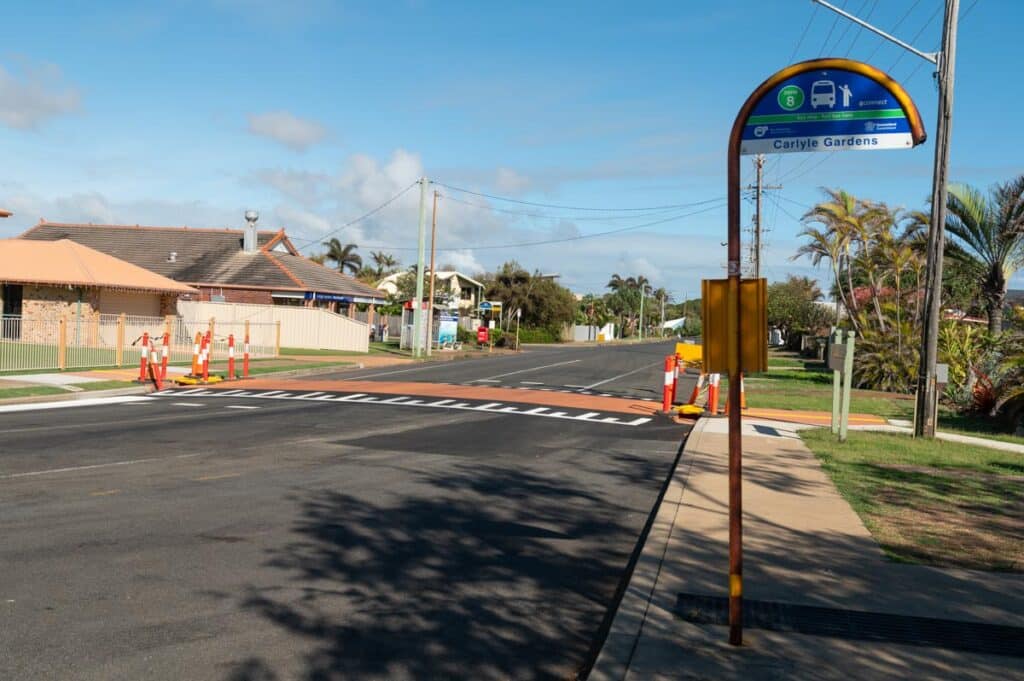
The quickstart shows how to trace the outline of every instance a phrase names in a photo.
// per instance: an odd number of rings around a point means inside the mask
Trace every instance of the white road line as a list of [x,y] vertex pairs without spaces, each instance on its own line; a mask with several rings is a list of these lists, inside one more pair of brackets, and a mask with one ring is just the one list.
[[244,405],[229,405],[225,408],[232,409],[251,410],[258,409],[262,408],[258,406]]
[[451,404],[455,401],[451,399],[445,399],[426,404],[426,406],[446,406]]
[[205,406],[201,403],[173,402],[173,406],[192,407],[202,407]]
[[285,392],[280,390],[273,390],[275,391],[270,391],[256,394],[253,396],[263,398],[279,394]]
[[0,475],[0,479],[11,479],[67,472],[87,470],[109,467],[130,465],[157,461],[172,460],[190,458],[201,456],[198,452],[194,454],[190,454],[165,457],[158,457],[130,460],[82,466],[51,469],[36,471],[4,475]]
[[598,412],[588,412],[575,417],[581,420],[587,420],[600,415]]
[[158,398],[146,396],[122,396],[118,397],[92,398],[77,400],[70,400],[55,402],[48,402],[19,404],[0,406],[0,413],[5,413],[56,409],[105,405],[141,403],[154,401]]
[[408,401],[410,398],[406,396],[398,396],[400,397],[395,397],[383,400],[381,400],[381,403],[385,403],[392,404],[400,403]]
[[498,407],[502,406],[502,403],[492,403],[494,402],[476,406],[478,407],[476,408],[483,411],[488,411],[493,409],[494,407]]
[[338,396],[330,394],[326,394],[319,397],[315,398],[317,400],[333,400]]
[[336,397],[337,401],[345,401],[356,400],[367,395],[363,393],[356,393],[341,397]]
[[593,383],[582,388],[586,390],[589,390],[601,385],[623,378],[641,371],[647,370],[662,363],[659,361],[619,375]]
[[503,413],[521,413],[519,408],[508,406],[510,407],[505,407],[497,411],[499,411]]
[[537,414],[542,414],[547,411],[549,411],[549,407],[538,407],[529,410],[523,413],[532,415]]
[[218,391],[218,396],[235,396],[244,391],[237,389],[233,390],[230,390],[222,392]]
[[577,363],[581,361],[580,359],[575,359],[547,365],[520,370],[501,374],[488,377],[484,379],[477,379],[473,382],[481,382],[501,378],[508,376],[540,370],[557,366],[561,366],[566,364]]
[[466,385],[470,385],[475,382],[476,383],[482,382],[489,383],[498,383],[502,382],[500,380],[492,379],[477,379]]
[[651,421],[651,418],[638,418],[629,422],[625,422],[624,425],[637,426]]
[[324,394],[323,391],[315,391],[317,392],[306,393],[308,394],[298,395],[299,399],[311,399],[315,396]]
[[521,384],[526,385],[544,385],[544,383],[542,382],[528,381],[520,381]]
[[175,393],[181,395],[189,395],[207,392],[205,388],[194,388],[183,391]]

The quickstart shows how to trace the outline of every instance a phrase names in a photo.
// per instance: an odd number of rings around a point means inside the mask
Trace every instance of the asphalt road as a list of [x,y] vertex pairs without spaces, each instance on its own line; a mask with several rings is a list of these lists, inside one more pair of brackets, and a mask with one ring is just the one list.
[[151,398],[48,410],[0,411],[0,677],[16,679],[290,679],[569,678],[586,665],[645,523],[680,449],[686,428],[655,417],[640,424],[601,413],[531,407],[531,399],[592,394],[656,397],[666,345],[540,350],[514,356],[376,371],[348,372],[336,378],[522,388],[509,403],[442,402],[361,402],[327,394],[270,391],[289,400],[173,393]]

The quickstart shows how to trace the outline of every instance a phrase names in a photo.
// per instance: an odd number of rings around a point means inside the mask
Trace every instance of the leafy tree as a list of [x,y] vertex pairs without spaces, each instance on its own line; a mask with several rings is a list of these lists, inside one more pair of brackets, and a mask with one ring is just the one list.
[[326,259],[335,262],[339,273],[348,270],[353,274],[357,274],[362,266],[362,258],[356,253],[357,245],[349,243],[344,245],[336,238],[332,238],[322,244],[328,249],[325,255]]
[[521,324],[525,327],[546,328],[559,333],[564,325],[572,323],[576,315],[577,303],[573,294],[550,277],[542,277],[539,272],[531,274],[515,260],[503,264],[496,272],[484,276],[485,294],[488,299],[502,302],[502,317],[504,328],[510,328],[516,309],[522,309]]
[[947,204],[948,215],[946,229],[954,238],[947,245],[947,255],[959,261],[976,276],[988,312],[990,333],[999,333],[1002,329],[1003,306],[1006,294],[1008,281],[1016,271],[1024,266],[1024,174],[1013,180],[994,186],[987,198],[978,190],[968,185],[955,185],[949,188]]
[[324,264],[327,258],[327,253],[317,253],[319,254],[309,255],[308,259],[313,262],[322,265]]
[[378,280],[397,271],[400,263],[397,258],[390,254],[382,251],[371,251],[371,257],[375,266],[374,270],[375,275]]
[[799,332],[816,332],[830,325],[830,316],[827,310],[816,302],[823,296],[816,282],[810,278],[790,275],[785,282],[776,282],[769,285],[767,293],[767,317],[769,325],[778,327],[789,338],[791,334]]

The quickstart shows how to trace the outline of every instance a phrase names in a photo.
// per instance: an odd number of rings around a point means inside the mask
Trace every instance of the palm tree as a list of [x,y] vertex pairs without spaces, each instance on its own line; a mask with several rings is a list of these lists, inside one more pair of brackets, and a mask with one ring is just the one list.
[[311,261],[320,265],[323,265],[327,257],[326,253],[320,253],[311,255],[307,258]]
[[1018,269],[1024,268],[1024,174],[1010,181],[993,187],[988,198],[975,188],[967,185],[953,185],[948,191],[946,230],[957,239],[947,244],[947,255],[960,261],[978,276],[982,295],[988,312],[990,333],[996,334],[1002,331],[1003,307],[1008,281]]
[[362,265],[362,258],[356,252],[357,248],[357,244],[351,244],[342,245],[340,241],[336,238],[332,238],[328,241],[322,243],[323,246],[327,247],[326,259],[336,262],[338,271],[343,272],[347,269],[353,274],[358,273]]
[[399,261],[392,255],[381,251],[372,251],[371,258],[376,266],[376,274],[377,278],[381,278],[396,271],[399,265]]
[[618,274],[616,273],[611,276],[611,278],[606,286],[608,288],[615,292],[619,291],[627,282]]

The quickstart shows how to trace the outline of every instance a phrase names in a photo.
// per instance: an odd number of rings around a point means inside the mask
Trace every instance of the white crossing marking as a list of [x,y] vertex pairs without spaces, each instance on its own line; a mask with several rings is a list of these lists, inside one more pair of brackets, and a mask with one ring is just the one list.
[[229,405],[225,408],[232,409],[251,410],[260,409],[262,408],[258,406],[246,405]]
[[400,397],[388,398],[390,399],[381,400],[381,403],[388,403],[392,404],[404,402],[410,399],[409,397],[405,396],[398,396]]
[[254,396],[262,398],[271,396],[283,393],[285,391],[275,390],[276,391],[271,391],[260,393]]
[[236,390],[220,391],[217,392],[217,396],[221,397],[226,396],[234,396],[244,391],[238,389],[234,389]]
[[367,396],[363,393],[356,393],[349,395],[335,398],[339,401],[347,401],[354,400]]
[[429,403],[425,406],[445,406],[453,403],[455,401],[451,399],[444,399],[439,401]]
[[575,417],[581,420],[587,420],[600,415],[598,412],[588,412]]
[[549,407],[538,407],[529,410],[523,413],[534,415],[535,414],[542,414],[545,412],[549,411]]
[[492,408],[501,406],[501,403],[495,403],[491,402],[483,405],[478,405],[477,408],[478,409],[485,411],[491,410]]
[[205,406],[201,403],[174,402],[176,403],[171,403],[175,406],[190,407],[201,407]]
[[311,399],[315,396],[324,394],[323,391],[317,391],[297,396],[300,399]]

